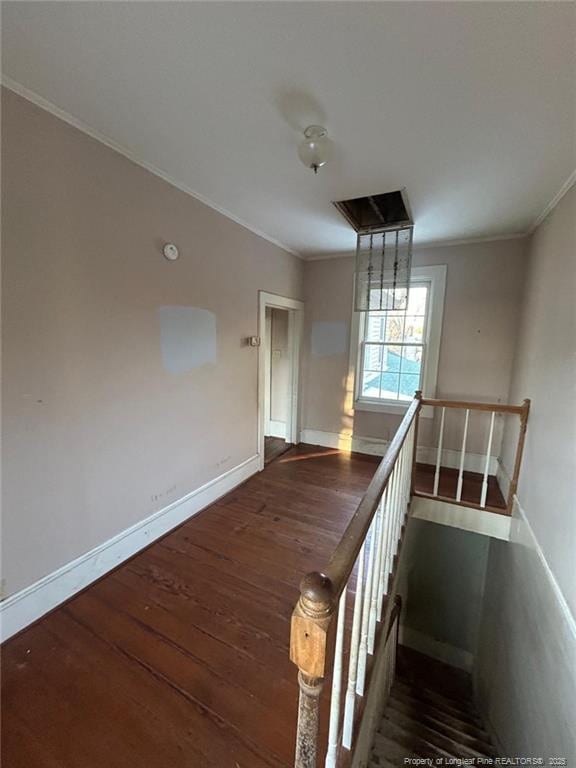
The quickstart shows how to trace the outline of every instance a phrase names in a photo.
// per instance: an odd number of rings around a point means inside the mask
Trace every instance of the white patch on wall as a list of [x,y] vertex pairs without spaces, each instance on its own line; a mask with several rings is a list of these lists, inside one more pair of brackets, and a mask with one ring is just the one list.
[[348,328],[347,323],[341,321],[335,322],[320,321],[312,323],[311,340],[312,355],[316,357],[321,357],[346,354],[347,350],[347,344]]
[[217,356],[216,316],[210,311],[198,308],[182,306],[161,306],[158,310],[160,325],[160,338],[162,358],[165,370],[174,374],[181,374],[203,365],[216,362]]

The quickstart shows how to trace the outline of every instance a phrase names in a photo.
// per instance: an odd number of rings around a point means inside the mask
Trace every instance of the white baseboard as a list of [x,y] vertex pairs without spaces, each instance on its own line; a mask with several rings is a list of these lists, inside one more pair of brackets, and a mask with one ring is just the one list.
[[470,672],[472,670],[474,662],[474,655],[470,652],[437,640],[423,633],[401,624],[399,634],[399,638],[400,644],[454,667]]
[[287,433],[287,425],[285,422],[274,420],[269,420],[267,428],[266,435],[279,438],[286,439]]
[[[300,435],[301,442],[342,450],[384,456],[389,445],[389,441],[377,438],[358,436],[348,433],[338,433],[307,429],[303,429]],[[466,453],[464,467],[465,471],[484,473],[486,457],[482,454]],[[443,467],[454,468],[459,468],[460,462],[460,451],[449,449],[443,449],[441,463]],[[436,461],[436,447],[418,446],[417,461],[434,465]],[[495,476],[499,468],[498,457],[490,456],[489,473]]]
[[0,603],[0,640],[4,641],[74,595],[136,553],[209,505],[257,472],[259,468],[259,456],[253,456],[240,464],[100,545]]
[[348,433],[337,433],[308,429],[303,429],[300,434],[300,441],[304,443],[347,451],[359,452],[374,455],[384,456],[389,444],[387,441],[376,438],[358,437]]

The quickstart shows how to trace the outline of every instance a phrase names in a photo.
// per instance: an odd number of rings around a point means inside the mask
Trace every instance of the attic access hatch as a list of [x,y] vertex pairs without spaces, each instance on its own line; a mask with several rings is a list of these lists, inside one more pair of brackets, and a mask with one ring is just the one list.
[[383,194],[334,202],[334,204],[357,233],[354,311],[405,311],[407,307],[412,255],[413,224],[408,208],[407,199],[401,190]]

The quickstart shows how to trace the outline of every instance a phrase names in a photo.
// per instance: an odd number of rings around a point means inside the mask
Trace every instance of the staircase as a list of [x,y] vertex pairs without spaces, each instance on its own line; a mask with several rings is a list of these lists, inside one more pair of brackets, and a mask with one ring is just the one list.
[[369,764],[369,768],[387,768],[406,765],[405,759],[429,759],[433,764],[440,758],[442,764],[455,764],[454,758],[473,759],[494,757],[496,753],[473,702],[471,681],[467,674],[400,646],[397,673],[383,717],[375,737]]

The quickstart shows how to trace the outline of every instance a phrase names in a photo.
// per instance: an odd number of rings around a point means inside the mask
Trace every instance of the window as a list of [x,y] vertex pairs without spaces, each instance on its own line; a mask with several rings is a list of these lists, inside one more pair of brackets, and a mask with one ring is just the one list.
[[422,389],[427,397],[435,395],[444,294],[446,267],[413,268],[407,311],[382,310],[355,313],[355,336],[358,340],[357,348],[352,352],[355,372],[355,408],[359,410],[375,410],[396,412],[405,408],[417,389]]
[[425,337],[429,288],[428,284],[416,284],[412,283],[410,287],[407,312],[393,311],[374,311],[364,313],[359,390],[362,398],[385,400],[411,400],[416,390],[421,388],[422,372],[422,365],[425,354]]

